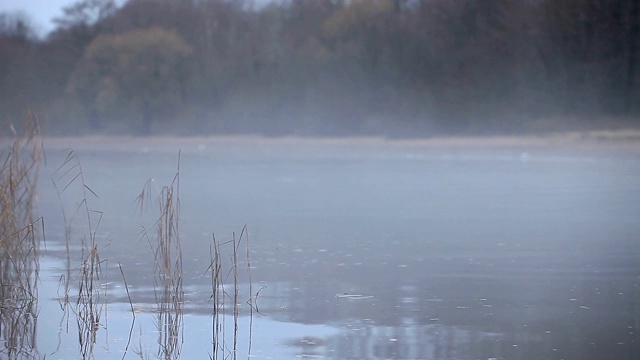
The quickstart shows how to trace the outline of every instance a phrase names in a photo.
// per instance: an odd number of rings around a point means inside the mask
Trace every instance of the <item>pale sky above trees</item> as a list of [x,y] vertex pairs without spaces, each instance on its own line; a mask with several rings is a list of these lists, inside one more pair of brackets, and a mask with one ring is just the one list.
[[[55,25],[53,22],[53,18],[63,15],[62,8],[70,5],[76,2],[76,0],[2,0],[0,3],[0,12],[13,12],[17,11],[22,12],[28,16],[40,35],[45,35],[54,29]],[[122,4],[124,0],[118,0],[117,3]]]

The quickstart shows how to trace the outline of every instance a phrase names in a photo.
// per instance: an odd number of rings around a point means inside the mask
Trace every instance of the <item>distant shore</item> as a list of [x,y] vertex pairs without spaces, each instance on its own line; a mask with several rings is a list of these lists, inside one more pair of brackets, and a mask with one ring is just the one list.
[[[184,155],[193,154],[206,154],[232,158],[236,156],[260,153],[269,156],[270,154],[294,158],[309,156],[321,158],[348,154],[353,157],[364,158],[383,149],[394,152],[399,158],[403,156],[422,156],[426,154],[456,155],[457,154],[503,152],[516,157],[523,156],[583,156],[594,157],[640,159],[640,129],[622,130],[558,132],[538,135],[529,135],[461,136],[421,138],[349,137],[303,137],[299,136],[271,137],[244,135],[186,136],[150,136],[146,137],[97,135],[65,137],[43,137],[43,148],[48,152],[69,149],[84,153],[109,151],[120,152],[128,152],[133,154],[158,153],[176,154],[180,150]],[[8,137],[0,137],[1,152],[13,140]]]
[[45,144],[51,148],[70,147],[99,149],[104,147],[111,148],[115,145],[133,144],[140,146],[182,144],[232,144],[248,143],[256,145],[280,144],[285,145],[305,144],[330,145],[381,145],[419,147],[472,148],[491,148],[574,149],[633,150],[640,151],[640,130],[611,130],[562,132],[537,135],[500,135],[478,136],[439,136],[423,138],[394,138],[359,136],[347,137],[312,137],[296,136],[268,137],[255,135],[175,136],[151,136],[147,137],[96,135],[65,137],[45,137]]

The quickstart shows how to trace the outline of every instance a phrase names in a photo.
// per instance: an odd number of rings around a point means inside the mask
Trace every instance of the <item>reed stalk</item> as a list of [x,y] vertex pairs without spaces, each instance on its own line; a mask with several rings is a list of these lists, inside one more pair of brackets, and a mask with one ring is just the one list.
[[[262,288],[254,294],[253,289],[251,271],[250,249],[247,226],[245,225],[238,237],[233,232],[231,240],[223,243],[217,242],[215,234],[212,238],[212,243],[210,247],[210,264],[206,272],[210,274],[211,280],[212,322],[212,352],[209,357],[214,360],[223,359],[237,359],[239,340],[239,320],[241,315],[240,268],[239,249],[244,238],[246,243],[246,258],[249,292],[249,298],[246,302],[249,306],[249,328],[248,357],[251,357],[253,322],[254,313],[260,314],[257,304],[257,299]],[[232,313],[233,323],[233,335],[231,347],[227,345],[226,335],[226,300],[233,301]],[[223,266],[222,255],[225,246],[231,246],[231,251],[229,255],[229,267]],[[232,283],[233,291],[227,291],[225,283]],[[227,269],[223,277],[223,268]]]
[[35,219],[33,214],[35,206],[40,163],[42,156],[42,142],[40,138],[37,118],[29,112],[21,135],[11,126],[14,135],[13,141],[7,150],[0,150],[0,161],[2,165],[0,171],[0,358],[18,359],[29,358],[38,358],[35,338],[37,319],[37,310],[40,238],[40,230],[44,240],[44,223],[42,218]]
[[126,278],[125,277],[124,271],[120,262],[118,262],[118,266],[123,280],[127,296],[131,311],[132,315],[132,321],[128,336],[127,343],[123,352],[122,360],[124,360],[128,352],[130,345],[133,333],[136,318],[135,309],[134,311],[133,303]]
[[[179,197],[180,162],[178,159],[178,169],[171,184],[162,188],[157,197],[158,211],[158,217],[155,223],[153,240],[144,227],[141,235],[147,240],[151,247],[155,258],[155,294],[157,307],[157,326],[159,334],[158,342],[159,346],[157,355],[158,359],[179,359],[183,340],[183,307],[184,303],[182,255],[179,225],[180,202]],[[137,200],[142,210],[145,203],[152,199],[151,188],[152,181],[150,180],[145,185]]]
[[[65,311],[65,315],[68,322],[69,312],[71,281],[77,282],[77,294],[75,303],[71,310],[75,314],[78,333],[78,342],[80,354],[83,359],[91,358],[103,315],[106,315],[106,295],[101,285],[103,275],[101,258],[96,235],[102,219],[103,213],[92,208],[89,199],[99,197],[86,183],[81,163],[75,152],[67,148],[67,156],[56,172],[57,178],[54,182],[54,187],[58,189],[57,183],[63,183],[67,184],[58,192],[59,196],[74,184],[79,185],[82,196],[75,213],[85,218],[88,234],[82,235],[80,240],[81,260],[77,274],[71,274],[71,257],[70,253],[71,223],[66,223],[65,228],[67,259],[67,275],[60,278],[64,289],[64,295],[61,299],[61,306]],[[66,215],[63,208],[64,221],[67,221]]]

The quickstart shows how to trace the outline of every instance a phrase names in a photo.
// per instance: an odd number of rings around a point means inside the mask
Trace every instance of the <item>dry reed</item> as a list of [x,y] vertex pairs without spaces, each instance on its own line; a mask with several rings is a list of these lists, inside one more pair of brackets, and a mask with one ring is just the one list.
[[34,224],[39,223],[44,240],[44,223],[41,217],[35,221],[33,213],[35,205],[40,162],[42,157],[42,145],[37,118],[29,112],[23,130],[23,134],[19,135],[12,126],[14,137],[12,144],[7,151],[0,150],[0,160],[2,164],[0,171],[0,345],[0,355],[9,359],[38,358],[35,337],[36,332],[39,261],[39,229]]
[[[150,236],[146,229],[142,229],[142,236],[150,245],[154,255],[156,276],[154,289],[157,308],[157,327],[159,334],[158,342],[159,346],[157,355],[158,359],[179,359],[183,341],[183,312],[184,300],[182,254],[179,227],[179,215],[180,209],[179,191],[180,165],[179,154],[178,163],[178,169],[171,184],[162,188],[157,197],[157,204],[159,208],[159,214],[154,226],[154,236]],[[152,198],[152,180],[148,180],[137,199],[141,211]]]
[[120,262],[118,262],[118,266],[123,280],[127,296],[131,311],[132,315],[132,321],[130,329],[128,336],[127,343],[123,352],[122,360],[124,360],[127,354],[131,341],[136,318],[135,311],[133,305],[133,303],[129,289],[128,283],[127,283],[122,266]]
[[[38,172],[42,150],[36,118],[29,116],[27,120],[24,136],[17,136],[8,153],[0,152],[0,159],[4,160],[0,175],[0,305],[2,320],[0,324],[0,342],[5,345],[0,350],[0,358],[38,358],[35,335],[37,322],[37,278],[39,270],[39,238],[36,223],[40,223],[44,234],[43,219],[33,220]],[[60,283],[63,294],[59,299],[68,323],[71,312],[76,316],[79,351],[82,358],[92,358],[98,330],[106,324],[100,323],[106,314],[106,294],[101,286],[103,265],[96,236],[103,214],[90,206],[90,199],[99,197],[86,183],[81,164],[75,152],[69,149],[65,160],[55,173],[57,177],[53,182],[59,197],[74,184],[80,186],[81,197],[72,218],[68,219],[63,208],[67,257],[67,273],[60,276]],[[162,188],[158,194],[159,215],[155,223],[152,237],[143,229],[143,236],[150,243],[155,259],[155,288],[157,311],[157,326],[159,331],[157,359],[179,359],[183,340],[183,311],[184,303],[182,254],[179,228],[180,202],[179,196],[180,162],[178,158],[178,170],[171,184]],[[239,339],[240,296],[239,250],[244,237],[246,244],[246,259],[249,282],[249,298],[247,302],[250,308],[249,353],[251,357],[251,336],[254,312],[260,313],[256,303],[260,290],[253,295],[248,228],[244,226],[238,238],[234,233],[231,241],[221,244],[213,238],[210,267],[213,307],[213,358],[237,358]],[[71,246],[72,239],[71,224],[79,214],[89,232],[80,239],[81,260],[77,273],[72,273]],[[233,301],[233,344],[229,347],[225,338],[225,309],[226,300]],[[222,246],[231,245],[231,267],[223,275]],[[151,197],[151,182],[147,182],[138,199],[141,209]],[[134,319],[133,303],[122,268],[119,264]],[[74,304],[70,299],[71,284],[78,288]],[[224,285],[232,281],[233,291],[227,292]],[[133,322],[131,329],[123,358],[126,354],[133,330]]]
[[[100,284],[103,276],[101,259],[96,234],[101,222],[103,213],[92,208],[89,201],[90,198],[98,198],[97,194],[87,185],[81,163],[73,149],[68,149],[66,158],[56,171],[58,176],[53,185],[58,189],[57,182],[65,183],[64,187],[58,192],[59,196],[74,184],[80,185],[80,193],[82,197],[77,207],[74,215],[78,214],[84,216],[88,233],[80,237],[81,260],[77,274],[71,274],[71,257],[70,253],[71,223],[66,223],[65,228],[67,259],[67,275],[60,276],[65,295],[61,299],[61,306],[65,311],[67,323],[69,318],[69,294],[72,280],[77,284],[77,294],[74,306],[70,310],[75,314],[78,333],[78,343],[81,357],[84,359],[93,357],[93,348],[96,342],[97,333],[101,325],[101,317],[106,314],[106,295]],[[65,222],[67,221],[65,213],[63,208],[63,215]]]
[[[245,224],[238,238],[234,232],[230,241],[219,243],[213,235],[210,250],[210,264],[207,270],[211,277],[211,294],[210,299],[212,303],[212,348],[211,359],[237,359],[239,334],[240,302],[240,280],[239,268],[240,262],[238,254],[243,238],[246,243],[246,258],[249,292],[250,297],[246,302],[249,306],[249,324],[248,357],[251,357],[253,318],[254,312],[260,314],[257,305],[257,299],[262,288],[254,294],[253,289],[251,272],[250,247],[247,227]],[[226,320],[224,316],[226,310],[226,300],[233,301],[232,313],[233,321],[233,335],[231,348],[227,345],[226,332]],[[230,267],[223,276],[222,252],[227,245],[231,247],[230,262]],[[227,292],[225,285],[228,281],[233,283],[233,292]]]

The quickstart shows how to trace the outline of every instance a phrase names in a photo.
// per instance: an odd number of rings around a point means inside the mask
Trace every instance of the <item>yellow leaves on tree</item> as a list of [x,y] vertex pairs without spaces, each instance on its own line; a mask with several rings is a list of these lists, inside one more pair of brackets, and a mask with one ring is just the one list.
[[391,0],[354,0],[328,18],[323,25],[322,29],[325,36],[331,39],[344,39],[350,36],[354,30],[376,18],[377,16],[389,13],[393,10],[393,4]]
[[151,121],[159,115],[184,101],[184,86],[189,68],[188,63],[193,49],[175,32],[155,27],[146,29],[140,29],[117,35],[101,35],[94,39],[85,50],[84,56],[72,74],[68,84],[68,91],[77,96],[84,105],[95,110],[101,114],[108,114],[125,117],[135,115],[142,116],[142,130],[148,133]]

